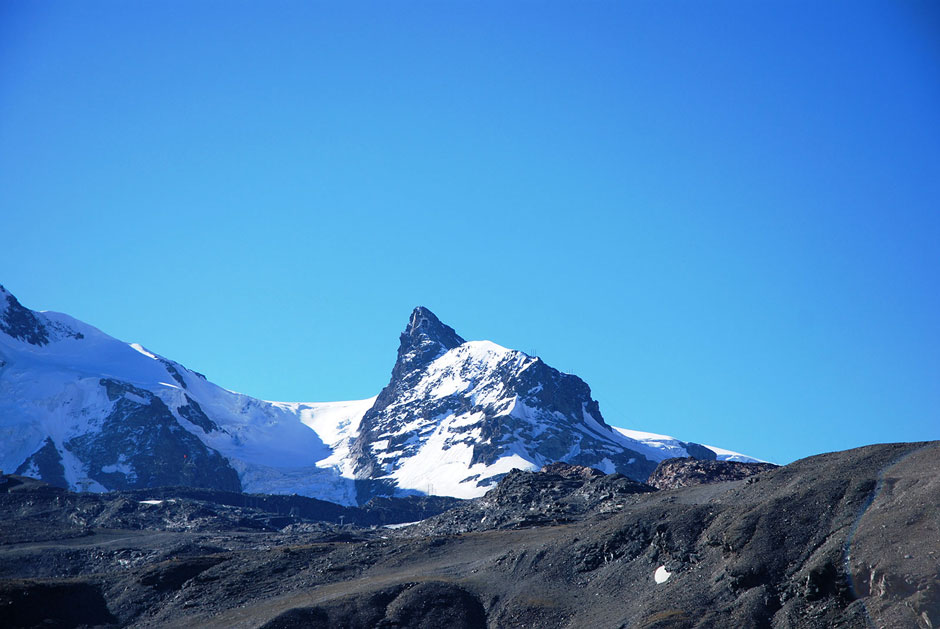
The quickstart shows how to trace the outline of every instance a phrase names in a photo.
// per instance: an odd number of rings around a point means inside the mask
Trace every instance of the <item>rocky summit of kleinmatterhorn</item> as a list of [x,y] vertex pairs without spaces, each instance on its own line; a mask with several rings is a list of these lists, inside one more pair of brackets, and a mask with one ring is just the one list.
[[[463,497],[476,497],[513,469],[533,470],[553,461],[584,465],[644,482],[661,458],[656,452],[607,425],[587,384],[576,376],[555,370],[539,358],[486,341],[465,341],[425,307],[417,307],[412,314],[401,341],[391,379],[362,419],[352,451],[356,478],[360,480],[360,500],[371,494],[405,489]],[[715,459],[715,451],[684,443],[686,455]]]
[[403,334],[390,382],[377,397],[345,402],[269,402],[226,390],[194,371],[134,343],[126,343],[63,313],[31,311],[0,285],[0,470],[36,477],[58,486],[81,491],[129,490],[170,485],[273,494],[297,494],[350,505],[381,495],[431,494],[467,498],[480,496],[512,469],[536,470],[553,461],[584,465],[644,482],[660,460],[673,457],[752,460],[736,453],[607,425],[586,384],[575,376],[558,372],[538,358],[485,341],[466,341],[423,306],[415,309]]

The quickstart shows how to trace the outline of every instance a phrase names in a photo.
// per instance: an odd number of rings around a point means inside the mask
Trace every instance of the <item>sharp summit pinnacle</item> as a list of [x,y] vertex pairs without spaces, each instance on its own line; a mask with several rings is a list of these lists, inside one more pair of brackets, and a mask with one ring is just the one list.
[[419,306],[413,310],[407,326],[401,337],[403,347],[406,343],[412,347],[416,347],[429,341],[439,343],[445,351],[461,345],[465,342],[452,328],[442,323],[435,314],[425,307]]

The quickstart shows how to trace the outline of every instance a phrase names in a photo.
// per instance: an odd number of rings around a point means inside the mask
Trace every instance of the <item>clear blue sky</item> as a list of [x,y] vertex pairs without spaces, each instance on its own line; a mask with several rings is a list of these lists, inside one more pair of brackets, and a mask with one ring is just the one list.
[[463,335],[533,352],[588,381],[608,423],[719,445],[782,463],[810,454],[876,442],[940,438],[940,7],[936,2],[289,2],[43,2],[5,0],[0,15],[0,281],[31,308],[62,311],[194,368],[225,387],[266,399],[319,401],[369,397],[386,383],[411,308],[425,304]]

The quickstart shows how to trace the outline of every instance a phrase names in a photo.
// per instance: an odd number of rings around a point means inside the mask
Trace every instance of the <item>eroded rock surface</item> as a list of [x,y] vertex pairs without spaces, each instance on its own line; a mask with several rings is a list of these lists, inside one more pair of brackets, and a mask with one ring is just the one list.
[[698,485],[739,480],[753,476],[762,472],[776,468],[776,465],[768,463],[747,463],[727,461],[707,460],[699,460],[691,458],[672,458],[660,462],[647,481],[649,485],[661,490]]

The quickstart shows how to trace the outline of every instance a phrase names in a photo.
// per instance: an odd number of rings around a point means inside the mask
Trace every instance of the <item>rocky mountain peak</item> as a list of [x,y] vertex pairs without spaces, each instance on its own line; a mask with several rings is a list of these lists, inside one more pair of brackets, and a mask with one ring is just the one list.
[[457,334],[454,329],[441,322],[435,314],[425,307],[419,305],[412,312],[407,326],[400,337],[400,345],[398,355],[399,363],[403,362],[410,366],[428,363],[447,351],[463,344],[465,340]]
[[612,430],[605,422],[587,384],[578,377],[558,371],[542,361],[487,341],[465,341],[426,308],[416,307],[403,334],[391,380],[362,419],[350,449],[359,500],[400,490],[465,497],[479,496],[513,468],[534,469],[558,461],[620,473],[635,480],[645,480],[656,464],[641,453],[628,447],[631,443]]
[[34,312],[21,305],[15,297],[0,284],[0,331],[14,338],[33,345],[42,346],[49,343],[49,336],[46,328]]

